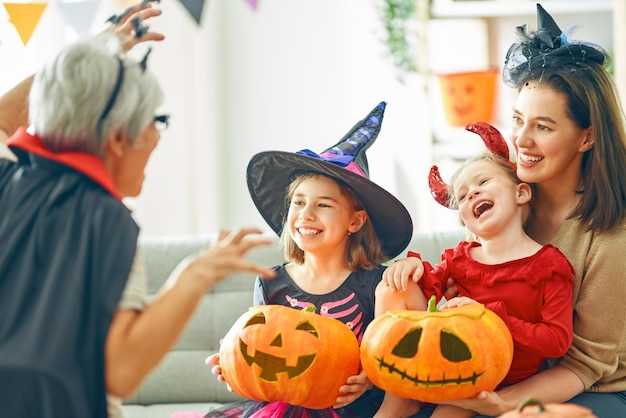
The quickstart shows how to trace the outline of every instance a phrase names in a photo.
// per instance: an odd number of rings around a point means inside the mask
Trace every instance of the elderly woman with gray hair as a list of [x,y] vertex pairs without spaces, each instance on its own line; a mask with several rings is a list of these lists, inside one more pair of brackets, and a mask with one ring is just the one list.
[[[181,266],[157,299],[147,304],[144,272],[137,249],[139,228],[121,199],[140,194],[146,164],[160,138],[159,125],[167,125],[168,117],[156,113],[163,100],[162,88],[148,69],[146,59],[138,62],[123,53],[139,41],[163,39],[140,25],[142,20],[161,13],[146,4],[131,9],[113,22],[111,33],[80,41],[65,47],[35,75],[34,80],[28,79],[0,98],[0,130],[16,159],[0,158],[0,380],[0,409],[2,416],[25,417],[102,418],[121,415],[120,398],[130,396],[174,344],[204,293],[233,272],[243,270],[271,277],[273,270],[244,260],[249,249],[269,243],[266,239],[250,237],[257,228],[221,234],[217,243]],[[28,93],[28,111],[24,112]]]

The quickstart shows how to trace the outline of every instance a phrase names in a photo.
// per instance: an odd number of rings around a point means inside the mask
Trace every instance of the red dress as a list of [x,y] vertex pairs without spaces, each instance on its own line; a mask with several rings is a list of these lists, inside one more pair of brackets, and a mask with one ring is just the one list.
[[[435,294],[440,301],[448,278],[455,279],[459,292],[459,296],[466,296],[483,304],[502,318],[510,329],[514,343],[514,353],[511,369],[500,386],[509,385],[520,381],[538,372],[547,358],[558,358],[566,353],[573,340],[573,318],[572,295],[574,270],[566,257],[555,247],[549,244],[544,246],[532,256],[495,265],[482,264],[470,257],[470,249],[481,245],[480,243],[463,241],[455,248],[444,251],[441,262],[434,266],[424,261],[424,274],[419,284],[427,298]],[[409,256],[419,256],[418,254],[409,252]]]

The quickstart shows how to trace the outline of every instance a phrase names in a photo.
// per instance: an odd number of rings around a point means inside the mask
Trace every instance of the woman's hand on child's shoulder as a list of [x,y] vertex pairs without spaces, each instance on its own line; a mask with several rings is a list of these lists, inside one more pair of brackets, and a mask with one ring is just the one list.
[[205,360],[205,364],[210,367],[211,367],[211,370],[212,374],[216,375],[219,381],[224,381],[224,379],[221,373],[221,368],[219,364],[220,357],[219,353],[214,353],[206,358]]
[[342,395],[337,398],[336,403],[333,407],[335,409],[343,407],[353,402],[369,389],[372,388],[372,384],[367,377],[363,369],[359,374],[348,378],[346,385],[341,386],[339,390]]
[[411,280],[417,283],[421,278],[424,271],[424,267],[422,261],[416,257],[408,257],[404,259],[398,260],[385,269],[383,273],[382,280],[393,291],[399,290],[406,291],[408,283]]

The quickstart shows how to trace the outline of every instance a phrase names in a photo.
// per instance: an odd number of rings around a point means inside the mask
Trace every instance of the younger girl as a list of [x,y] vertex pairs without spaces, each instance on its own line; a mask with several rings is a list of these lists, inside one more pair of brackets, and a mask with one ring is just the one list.
[[[448,279],[453,278],[458,286],[459,296],[444,303],[442,309],[480,302],[499,315],[510,329],[514,343],[514,355],[511,367],[501,386],[505,386],[518,382],[539,371],[546,358],[560,357],[566,353],[572,341],[572,305],[573,269],[563,254],[551,245],[540,245],[525,233],[523,225],[528,215],[528,204],[531,199],[531,187],[520,181],[508,160],[492,153],[487,152],[466,162],[455,174],[448,189],[450,206],[458,209],[462,224],[476,237],[476,241],[463,241],[456,248],[446,250],[436,267],[423,261],[424,274],[413,274],[421,265],[418,254],[409,252],[409,258],[392,265],[385,274],[386,281],[378,285],[376,307],[377,314],[394,309],[426,310],[426,299],[433,295],[441,300]],[[412,402],[387,396],[378,416],[400,416],[402,410],[410,410]],[[436,407],[432,417],[474,417],[474,412],[450,405]],[[406,288],[405,292],[394,291],[399,288]],[[411,275],[417,286],[408,280]],[[494,134],[495,128],[487,134]]]
[[[383,101],[333,147],[319,155],[307,150],[296,153],[270,151],[255,155],[249,163],[247,175],[249,191],[258,210],[274,231],[281,236],[286,263],[275,267],[276,277],[272,279],[256,278],[254,304],[280,304],[300,309],[314,304],[317,313],[338,319],[351,328],[360,343],[365,328],[374,317],[374,294],[385,267],[381,264],[399,254],[407,245],[412,235],[412,222],[404,206],[393,196],[369,180],[367,161],[364,151],[372,144],[379,132],[385,107]],[[351,377],[341,389],[335,406],[326,410],[309,410],[279,402],[267,403],[244,400],[209,413],[207,417],[372,417],[380,404],[380,391],[373,389],[366,376],[362,373]],[[218,355],[207,358],[207,364],[214,365],[213,372],[221,378]]]

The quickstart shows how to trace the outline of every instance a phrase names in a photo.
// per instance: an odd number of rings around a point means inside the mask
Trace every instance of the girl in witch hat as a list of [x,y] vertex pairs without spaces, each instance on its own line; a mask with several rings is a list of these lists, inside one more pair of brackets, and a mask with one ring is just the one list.
[[[250,195],[260,213],[270,226],[281,238],[286,263],[275,267],[276,277],[272,279],[257,278],[254,294],[254,304],[279,304],[299,309],[315,305],[317,313],[337,318],[351,328],[359,342],[365,329],[374,316],[375,289],[385,268],[383,263],[396,256],[406,247],[412,235],[412,221],[404,205],[391,194],[370,180],[365,151],[371,146],[379,134],[386,104],[381,102],[336,144],[320,154],[307,150],[297,152],[267,151],[253,156],[248,165],[247,178]],[[362,372],[349,378],[338,394],[336,407],[323,410],[311,410],[279,402],[267,403],[245,400],[208,413],[206,417],[372,417],[381,401],[381,392],[373,387]],[[218,354],[207,358],[207,364],[214,365],[213,372],[221,377]]]
[[[501,317],[511,331],[514,345],[513,361],[509,370],[499,387],[504,387],[521,381],[538,372],[546,358],[560,358],[568,349],[572,341],[572,304],[573,268],[563,254],[551,244],[541,245],[527,235],[523,227],[532,193],[529,185],[520,181],[516,174],[514,165],[509,162],[509,151],[505,140],[495,128],[485,123],[480,122],[468,125],[467,129],[480,134],[490,151],[471,158],[455,172],[449,186],[442,182],[436,166],[431,169],[430,183],[432,194],[440,204],[459,211],[461,222],[475,239],[461,242],[456,248],[445,250],[439,263],[433,267],[429,262],[421,262],[417,253],[409,252],[409,257],[390,266],[385,273],[386,280],[379,285],[376,294],[376,315],[398,309],[427,310],[427,299],[434,295],[439,302],[442,298],[448,278],[455,279],[459,296],[445,302],[440,309],[477,303],[483,304]],[[397,417],[410,415],[412,402],[387,395],[376,417]],[[468,418],[476,415],[473,411],[450,405],[441,405],[435,409],[431,417]],[[432,383],[445,378],[445,374],[422,376],[418,372],[417,379]],[[460,384],[456,381],[449,385]]]

